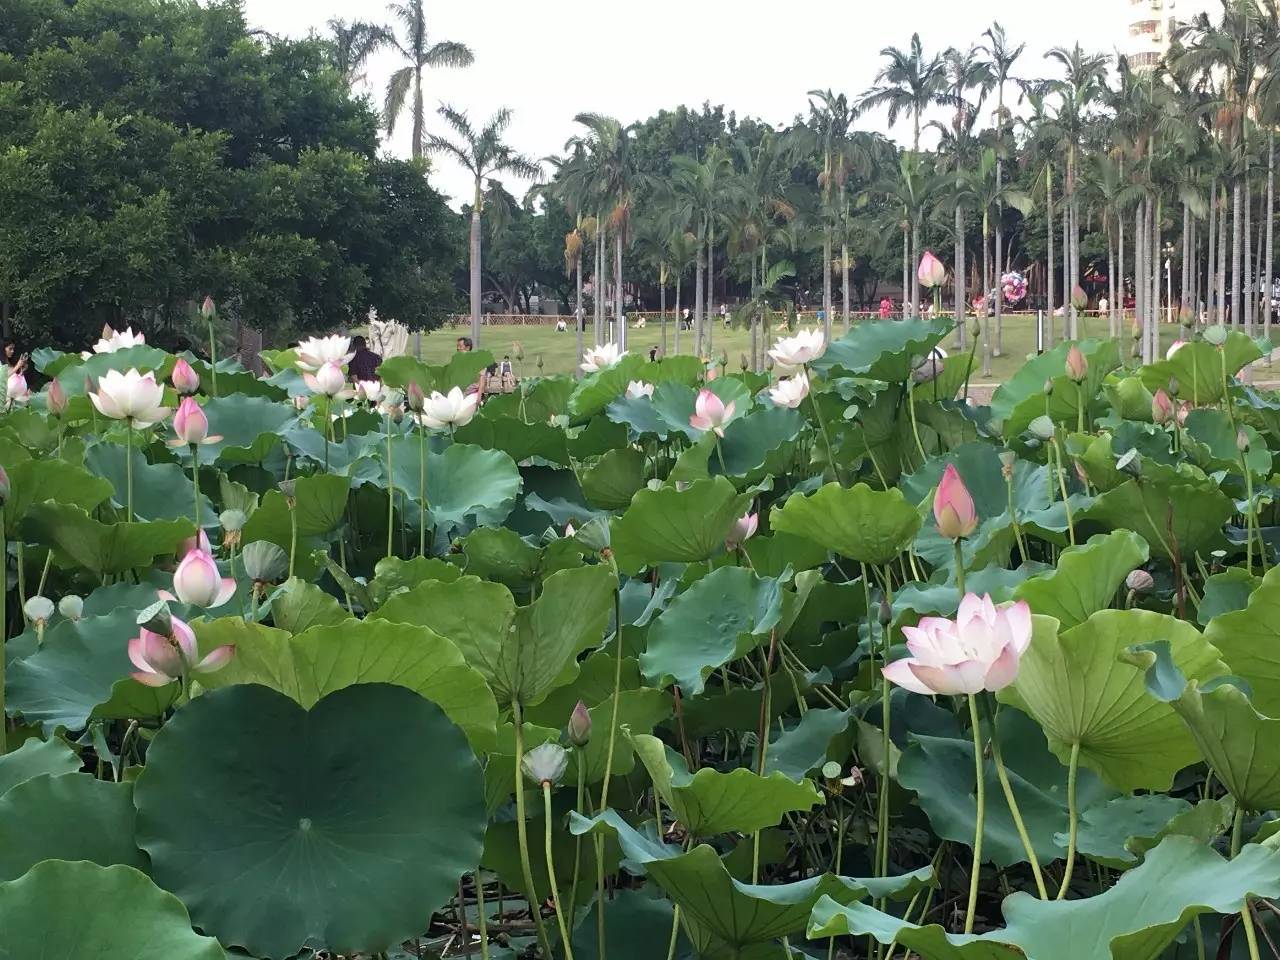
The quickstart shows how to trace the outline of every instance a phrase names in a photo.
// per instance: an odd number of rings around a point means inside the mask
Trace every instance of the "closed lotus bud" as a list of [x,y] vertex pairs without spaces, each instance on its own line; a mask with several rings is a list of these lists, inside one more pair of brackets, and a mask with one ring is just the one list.
[[1193,408],[1189,402],[1183,400],[1178,409],[1177,418],[1179,425],[1184,425],[1189,415]]
[[1066,372],[1069,378],[1078,384],[1084,381],[1088,371],[1088,361],[1076,345],[1072,344],[1067,354],[1065,365]]
[[245,546],[242,556],[246,575],[256,583],[275,583],[282,579],[288,568],[288,557],[284,550],[277,545],[268,541],[256,541]]
[[584,747],[589,743],[592,732],[592,721],[588,709],[580,699],[575,706],[568,721],[567,730],[569,741],[576,747]]
[[1168,392],[1171,397],[1178,397],[1180,390],[1180,383],[1176,377],[1170,377],[1168,385]]
[[1142,333],[1142,329],[1141,324],[1135,321],[1131,326],[1130,333],[1132,340],[1137,341],[1141,339]]
[[1083,310],[1088,306],[1088,298],[1086,293],[1081,286],[1077,285],[1072,288],[1070,301],[1072,307],[1078,311]]
[[50,414],[60,418],[67,410],[68,399],[64,389],[58,379],[52,379],[49,385],[46,401],[46,405]]
[[1220,346],[1225,343],[1228,333],[1227,328],[1221,324],[1217,324],[1206,329],[1204,333],[1204,340],[1215,346]]
[[1054,424],[1050,417],[1044,415],[1040,415],[1031,421],[1028,427],[1031,434],[1040,440],[1046,442],[1053,438],[1056,432]]
[[200,311],[201,317],[207,321],[211,320],[216,314],[216,306],[211,296],[206,295],[201,306]]
[[879,603],[877,612],[878,622],[883,627],[887,626],[892,622],[893,616],[892,606],[886,598],[882,598]]
[[54,602],[43,596],[38,595],[28,598],[23,607],[23,611],[28,620],[38,625],[42,625],[50,619],[55,609]]
[[522,767],[524,774],[533,782],[540,785],[547,784],[555,787],[562,780],[568,764],[568,752],[557,744],[551,743],[544,743],[526,753],[523,758]]
[[83,616],[84,602],[81,597],[74,595],[66,595],[59,600],[57,608],[59,613],[65,618],[72,621],[78,621]]
[[1179,311],[1179,322],[1185,328],[1189,329],[1193,327],[1195,323],[1195,313],[1188,307],[1184,304]]
[[750,362],[745,352],[740,355],[740,367],[743,372],[746,372],[749,368]]
[[426,399],[423,389],[415,382],[411,382],[408,386],[406,392],[406,403],[409,409],[415,413],[420,412],[424,409]]
[[969,321],[968,330],[970,336],[975,337],[979,336],[981,333],[981,322],[976,319]]
[[[9,498],[11,490],[10,480],[2,465],[0,468],[0,507],[4,506]],[[4,559],[0,557],[0,562]]]
[[200,377],[185,359],[179,358],[176,362],[171,375],[171,382],[175,390],[182,396],[192,395],[198,391],[200,386]]
[[973,499],[954,465],[948,463],[934,496],[933,511],[938,530],[943,537],[954,540],[968,537],[978,527],[978,517]]
[[1174,416],[1174,409],[1172,401],[1167,393],[1162,389],[1158,389],[1153,397],[1152,404],[1152,421],[1158,425],[1164,425],[1170,422]]
[[1148,571],[1141,569],[1135,569],[1127,575],[1125,583],[1128,589],[1136,593],[1144,593],[1154,589],[1154,579]]
[[926,250],[920,260],[917,273],[920,284],[925,287],[931,289],[942,285],[946,278],[946,268],[931,251]]
[[1249,436],[1244,428],[1240,428],[1237,432],[1236,437],[1236,445],[1239,452],[1246,453],[1250,450],[1250,441]]

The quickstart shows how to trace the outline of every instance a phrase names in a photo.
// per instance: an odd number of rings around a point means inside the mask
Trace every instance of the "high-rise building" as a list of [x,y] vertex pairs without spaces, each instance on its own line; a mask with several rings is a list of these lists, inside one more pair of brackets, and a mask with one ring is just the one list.
[[1127,5],[1128,15],[1127,33],[1119,50],[1126,55],[1131,66],[1136,69],[1151,69],[1162,61],[1168,50],[1179,23],[1188,21],[1196,15],[1207,10],[1209,6],[1201,0],[1183,0],[1182,4],[1171,0],[1120,0]]

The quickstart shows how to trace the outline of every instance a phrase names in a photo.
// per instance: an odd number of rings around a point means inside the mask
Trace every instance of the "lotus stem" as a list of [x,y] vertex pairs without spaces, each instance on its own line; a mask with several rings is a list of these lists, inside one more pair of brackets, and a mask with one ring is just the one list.
[[955,561],[955,577],[959,594],[962,599],[965,592],[965,564],[963,555],[962,542],[959,538],[953,541]]
[[[552,818],[551,785],[549,781],[543,781],[541,785],[544,804],[545,840],[545,853],[548,876],[564,953],[565,960],[574,960],[566,918],[561,903],[554,867],[552,840]],[[603,904],[599,904],[598,909],[603,910]]]
[[215,399],[218,395],[217,375],[216,362],[216,341],[213,323],[209,321],[208,326],[208,330],[210,349],[211,390],[211,394]]
[[997,723],[997,711],[993,709],[991,741],[994,762],[998,778],[1018,834],[1028,858],[1040,899],[1047,900],[1048,896],[1040,865],[1023,819],[1003,761]]
[[[831,441],[826,423],[823,417],[814,392],[812,388],[812,383],[810,379],[809,399],[815,415],[833,473],[837,480],[841,479],[840,470],[835,458]],[[809,371],[806,364],[803,375],[808,379]]]
[[[881,696],[882,714],[882,762],[884,766],[879,808],[879,833],[885,838],[880,853],[879,876],[887,876],[889,859],[889,833],[891,797],[889,791],[891,740],[891,703],[889,682],[883,671],[883,666],[887,665],[890,647],[890,632],[887,624],[881,624],[882,642]],[[887,568],[883,575],[884,599],[891,609],[893,601],[890,575]]]
[[126,522],[132,522],[134,518],[133,507],[133,479],[132,456],[134,426],[132,418],[126,419],[127,429],[126,460]]
[[[288,575],[289,578],[293,578],[295,567],[295,558],[297,542],[297,528],[296,505],[293,498],[289,498],[288,504],[290,520],[290,541]],[[345,571],[345,558],[342,563]]]
[[516,784],[515,791],[518,840],[521,860],[522,878],[524,882],[531,916],[535,924],[538,939],[545,956],[549,958],[553,956],[543,923],[533,879],[528,842],[523,776],[524,740],[522,707],[518,699],[512,703],[514,725]]
[[389,560],[393,555],[395,491],[393,468],[393,451],[391,421],[389,413],[385,418],[387,457],[388,505],[388,516],[387,547],[386,555]]
[[1058,901],[1066,898],[1073,872],[1076,856],[1078,833],[1077,782],[1079,761],[1080,743],[1077,741],[1072,744],[1068,770],[1068,813],[1069,819],[1068,848],[1063,877],[1057,896]]
[[914,379],[909,375],[907,381],[908,404],[910,419],[914,441],[923,463],[927,458],[921,442],[919,433],[914,398]]
[[680,912],[680,906],[676,904],[673,910],[673,916],[672,925],[667,955],[667,960],[675,960],[678,939]]
[[[1244,898],[1240,915],[1248,947],[1250,960],[1260,960],[1259,946],[1252,916],[1252,912],[1247,893]],[[1233,820],[1231,839],[1231,853],[1233,858],[1239,855],[1242,843],[1244,808],[1238,805]]]
[[[580,874],[582,838],[579,834],[575,839],[574,867],[569,895],[569,914],[572,918],[576,913],[577,897]],[[577,768],[577,790],[575,810],[585,816],[587,812],[585,808],[585,761],[581,750],[576,750],[575,755],[575,764]],[[659,810],[659,832],[661,829],[661,819]]]
[[983,765],[983,748],[979,714],[975,695],[971,694],[967,696],[972,729],[975,762],[977,811],[972,865],[964,930],[965,935],[972,933],[974,924],[978,894],[985,823],[985,783]]
[[1074,528],[1073,518],[1066,485],[1064,460],[1061,448],[1055,435],[1051,440],[1052,459],[1056,459],[1056,467],[1051,468],[1056,472],[1063,499],[1068,528],[1070,544],[1074,547],[1077,543]]
[[489,950],[487,930],[487,910],[486,906],[483,881],[480,868],[478,866],[474,876],[477,899],[478,922],[481,956],[483,960],[489,960]]
[[426,439],[425,428],[419,424],[419,503],[420,507],[419,528],[419,552],[420,556],[426,556],[426,539],[425,535],[427,506],[426,487]]
[[194,518],[197,538],[201,528],[200,501],[199,476],[199,459],[198,455],[199,449],[198,444],[191,444],[192,460],[192,480],[194,511]]
[[[771,632],[770,647],[764,661],[764,671],[762,677],[762,686],[758,740],[759,744],[758,775],[764,777],[766,768],[770,718],[772,705],[771,690],[771,676],[773,664],[777,650],[777,633],[776,629]],[[759,883],[760,836],[761,832],[758,828],[753,835],[752,884]]]
[[[613,767],[619,712],[620,691],[623,655],[621,629],[620,580],[615,587],[614,604],[615,632],[614,637],[615,653],[613,697],[603,785],[601,789],[600,810],[604,811],[608,806],[608,798]],[[597,865],[597,917],[598,953],[600,960],[604,960],[607,954],[607,938],[604,914],[605,910],[605,881],[602,837],[595,837],[595,849]],[[609,563],[617,580],[618,574],[616,562],[610,553]]]

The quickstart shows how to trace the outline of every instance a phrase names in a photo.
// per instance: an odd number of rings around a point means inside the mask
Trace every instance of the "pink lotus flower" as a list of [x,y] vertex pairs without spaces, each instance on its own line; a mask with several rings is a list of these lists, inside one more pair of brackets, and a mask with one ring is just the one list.
[[131,661],[138,669],[130,674],[138,682],[151,687],[160,687],[181,679],[186,674],[205,674],[214,672],[226,665],[234,655],[234,645],[225,645],[217,647],[202,659],[197,659],[199,655],[195,635],[186,623],[176,618],[171,618],[172,634],[168,637],[143,628],[139,636],[128,641],[128,654]]
[[178,548],[175,552],[178,559],[182,560],[192,551],[202,551],[211,555],[212,549],[206,533],[202,528],[195,536],[188,538],[181,542]]
[[582,700],[578,700],[572,712],[567,725],[568,738],[573,745],[580,748],[585,746],[589,743],[592,732],[592,720],[585,704]]
[[68,399],[64,389],[58,379],[52,379],[47,390],[46,405],[48,412],[54,416],[60,417],[67,411]]
[[978,518],[974,501],[954,465],[948,463],[934,496],[933,511],[939,533],[946,538],[954,540],[968,537],[977,528]]
[[209,608],[221,606],[233,597],[236,589],[235,579],[222,577],[215,560],[209,552],[198,548],[186,553],[174,574],[174,592],[159,591],[161,599],[181,602],[190,605]]
[[179,358],[176,362],[171,375],[171,382],[175,390],[182,396],[186,396],[196,393],[201,385],[199,376],[185,359]]
[[425,408],[426,398],[424,392],[420,386],[415,382],[410,383],[406,390],[406,403],[409,409],[416,413],[421,412]]
[[324,362],[314,374],[309,372],[303,374],[303,378],[306,385],[313,393],[321,394],[332,398],[342,396],[345,392],[346,380],[342,368],[334,362]]
[[1152,418],[1154,423],[1158,425],[1164,425],[1170,422],[1174,416],[1174,409],[1172,401],[1164,389],[1160,388],[1156,391],[1152,401]]
[[205,296],[200,309],[201,317],[207,321],[213,318],[216,313],[216,309],[215,302],[209,294]]
[[1166,360],[1172,360],[1174,356],[1186,343],[1186,341],[1180,339],[1173,342],[1166,352]]
[[922,286],[931,289],[940,286],[945,282],[946,274],[946,268],[931,251],[926,250],[920,260],[918,268],[918,279]]
[[16,372],[8,375],[6,386],[6,400],[9,405],[28,403],[31,393],[24,375]]
[[1088,304],[1088,296],[1081,286],[1077,285],[1071,290],[1070,302],[1071,306],[1077,310],[1084,310]]
[[182,399],[174,416],[173,425],[175,438],[167,442],[170,446],[175,447],[215,443],[223,438],[219,435],[208,435],[209,425],[207,416],[193,397],[187,396]]
[[1065,365],[1066,372],[1069,378],[1077,383],[1082,383],[1088,373],[1088,362],[1076,344],[1072,344],[1066,356]]
[[962,599],[955,621],[938,617],[923,618],[916,627],[904,627],[903,631],[911,656],[887,664],[883,674],[892,682],[910,691],[927,695],[956,695],[1000,690],[1016,680],[1021,656],[1029,646],[1032,632],[1031,612],[1025,600],[996,607],[988,595],[980,596],[970,593]]
[[725,547],[728,552],[736,550],[757,532],[758,524],[758,513],[749,513],[737,519],[725,540]]
[[708,389],[703,389],[698,394],[695,403],[695,412],[690,418],[690,426],[699,431],[712,431],[719,437],[724,437],[724,426],[732,419],[736,406],[732,400],[726,405],[718,396]]

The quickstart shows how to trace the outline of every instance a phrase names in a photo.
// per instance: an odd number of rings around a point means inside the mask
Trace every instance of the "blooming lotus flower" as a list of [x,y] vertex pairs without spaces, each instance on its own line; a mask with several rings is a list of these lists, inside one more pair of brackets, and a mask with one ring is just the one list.
[[332,362],[324,362],[314,374],[309,372],[303,374],[304,382],[313,393],[324,395],[332,398],[345,395],[346,379],[340,366]]
[[619,351],[618,345],[614,343],[607,343],[585,351],[581,368],[585,373],[595,373],[613,367],[626,355],[628,351]]
[[701,431],[712,431],[719,437],[724,437],[724,426],[732,419],[736,405],[731,401],[726,405],[718,396],[708,389],[703,389],[698,394],[695,403],[695,412],[690,418],[690,426]]
[[522,768],[525,776],[538,785],[544,784],[557,785],[563,777],[568,765],[568,751],[554,743],[544,743],[527,752],[523,757]]
[[978,519],[973,499],[953,464],[947,464],[934,496],[933,511],[939,533],[946,538],[954,540],[968,537],[977,528]]
[[383,384],[379,381],[356,381],[354,389],[356,398],[367,402],[372,405],[377,405],[382,398],[384,393]]
[[917,275],[921,285],[931,289],[942,285],[946,277],[946,268],[931,251],[926,250],[920,260]]
[[196,393],[200,386],[200,377],[185,359],[179,358],[176,362],[171,375],[171,383],[178,394],[185,396]]
[[223,438],[219,435],[208,435],[209,425],[207,416],[193,397],[187,396],[182,399],[173,420],[174,438],[167,443],[174,447],[215,443]]
[[174,592],[159,591],[161,599],[181,602],[190,605],[209,608],[221,606],[233,597],[237,584],[233,578],[223,578],[211,553],[199,548],[186,553],[174,574],[173,582]]
[[68,399],[64,389],[58,379],[50,380],[46,398],[46,406],[49,413],[55,416],[60,417],[67,411]]
[[202,659],[198,659],[198,647],[194,633],[186,623],[176,618],[171,618],[171,636],[166,636],[143,628],[138,636],[128,641],[128,656],[137,669],[131,675],[138,682],[151,687],[161,687],[192,673],[201,674],[214,672],[227,664],[234,654],[234,645],[219,646]]
[[166,418],[170,411],[161,405],[163,401],[163,387],[157,383],[153,373],[141,374],[134,368],[125,373],[114,370],[107,371],[99,380],[96,392],[90,393],[90,399],[99,413],[108,418],[128,421],[132,427],[144,429]]
[[758,526],[758,513],[749,513],[736,520],[725,540],[726,550],[733,551],[737,549],[748,539],[756,533]]
[[579,699],[574,708],[567,725],[567,732],[570,742],[577,747],[584,747],[589,743],[592,732],[592,721],[585,703]]
[[332,335],[325,337],[311,338],[301,341],[296,349],[296,365],[303,370],[314,373],[327,364],[332,364],[337,367],[342,367],[352,359],[354,354],[350,349],[350,338],[339,335]]
[[478,394],[464,392],[455,386],[445,395],[434,390],[427,400],[420,417],[422,425],[432,429],[463,426],[471,421],[477,411],[479,399]]
[[811,330],[801,329],[793,336],[779,339],[768,353],[775,363],[787,368],[797,368],[818,359],[824,354],[826,346],[824,334],[817,328]]
[[1016,680],[1021,656],[1030,644],[1032,629],[1030,608],[1024,600],[996,607],[988,595],[980,596],[970,593],[962,599],[955,621],[938,617],[925,617],[917,626],[902,628],[911,656],[885,665],[884,674],[891,682],[915,693],[954,695],[1000,690]]
[[642,398],[652,399],[655,387],[651,384],[641,381],[631,381],[628,385],[625,396],[629,399],[638,399]]
[[795,409],[799,407],[809,392],[809,381],[802,371],[793,376],[781,380],[775,385],[769,388],[768,393],[771,400],[776,406]]
[[93,347],[93,353],[112,353],[124,349],[145,344],[145,337],[141,332],[135,333],[130,326],[123,331],[115,331],[108,325],[103,328],[101,339]]
[[1088,372],[1088,362],[1076,344],[1072,344],[1068,351],[1065,362],[1065,369],[1069,378],[1077,383],[1082,383]]
[[28,403],[31,393],[24,375],[17,372],[8,375],[6,386],[6,400],[9,405]]
[[1174,356],[1182,347],[1186,345],[1186,341],[1180,339],[1175,341],[1168,349],[1166,353],[1166,360],[1171,360]]
[[1164,389],[1160,388],[1156,391],[1152,401],[1152,418],[1154,423],[1158,425],[1164,425],[1170,422],[1174,416],[1174,409],[1172,401]]

